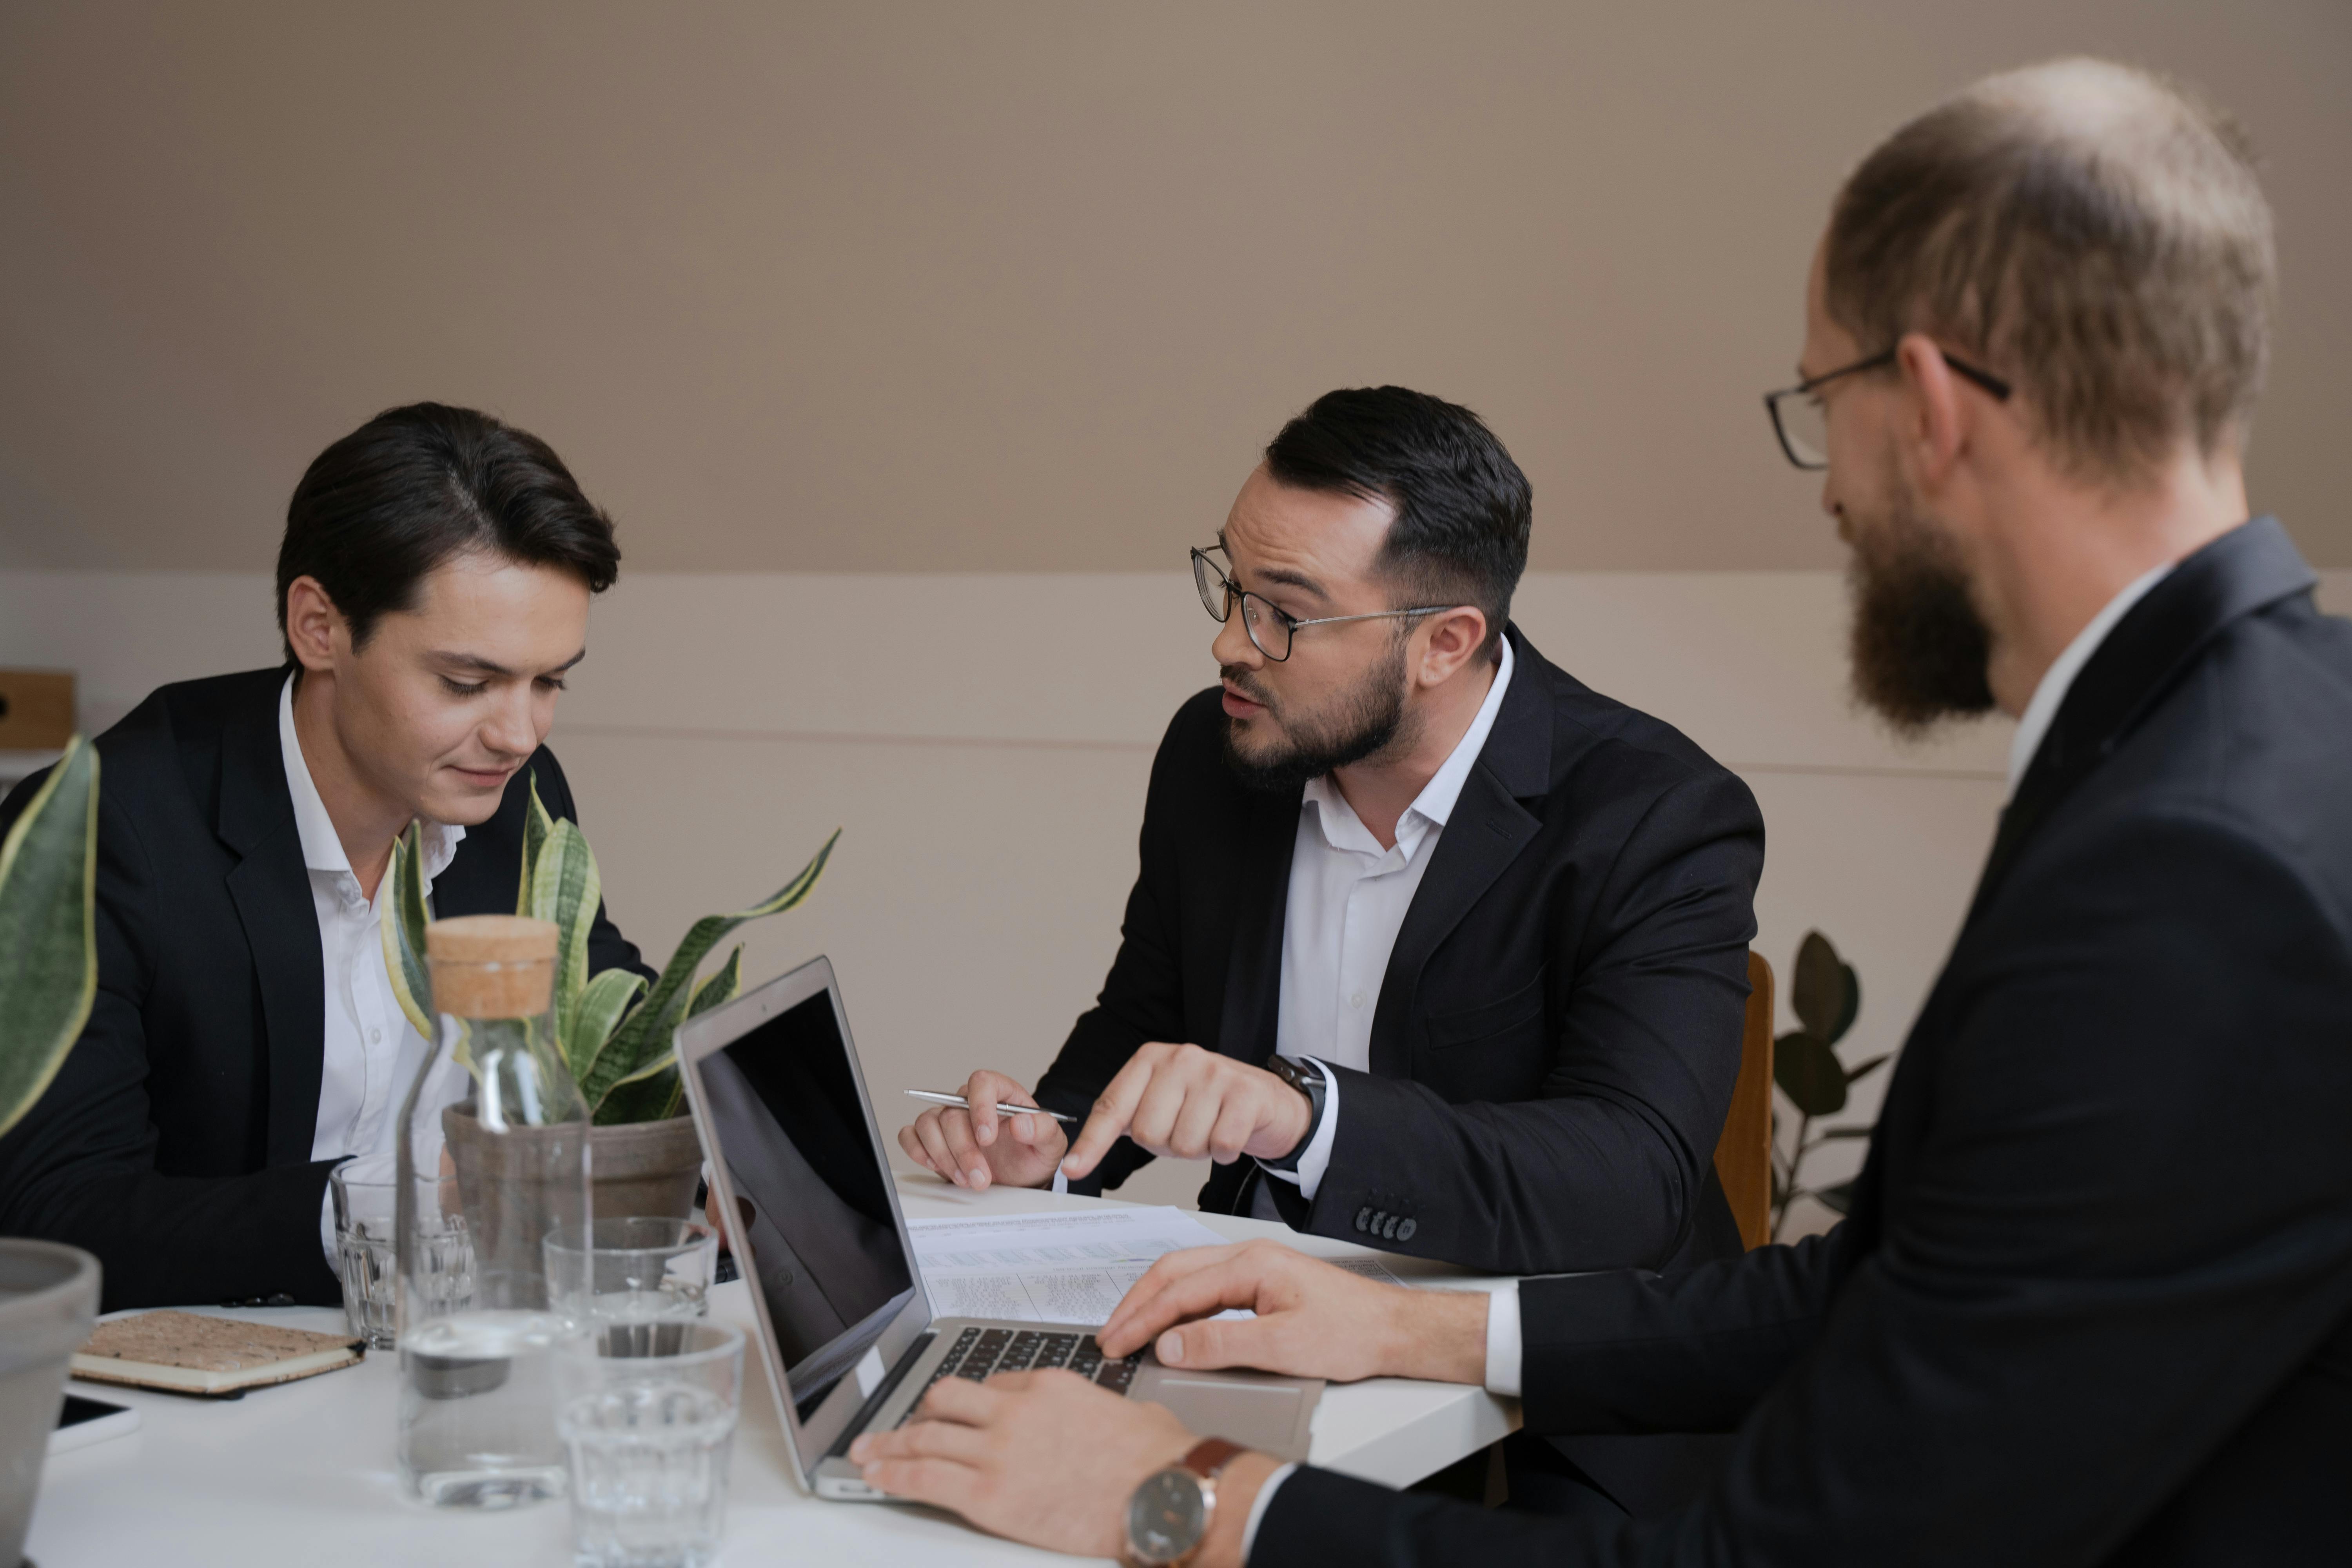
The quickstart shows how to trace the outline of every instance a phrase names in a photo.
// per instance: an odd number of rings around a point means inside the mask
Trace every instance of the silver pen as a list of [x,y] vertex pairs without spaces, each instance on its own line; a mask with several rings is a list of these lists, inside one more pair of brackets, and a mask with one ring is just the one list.
[[[1005,1115],[1026,1114],[1042,1114],[1066,1124],[1077,1124],[1079,1118],[1036,1106],[998,1102],[995,1108],[998,1113]],[[902,1092],[911,1098],[935,1104],[970,1110],[970,1102],[961,1095],[917,1089],[908,1089]]]

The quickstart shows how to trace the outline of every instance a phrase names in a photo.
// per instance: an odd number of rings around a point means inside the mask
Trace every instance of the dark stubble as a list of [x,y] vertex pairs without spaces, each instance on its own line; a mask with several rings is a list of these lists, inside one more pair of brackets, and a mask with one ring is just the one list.
[[1406,637],[1392,638],[1389,653],[1365,672],[1363,678],[1311,714],[1292,714],[1277,704],[1244,667],[1225,666],[1220,673],[1246,697],[1264,705],[1280,737],[1274,747],[1253,756],[1236,745],[1236,721],[1227,719],[1223,752],[1228,767],[1246,787],[1273,794],[1297,790],[1309,780],[1377,754],[1396,742],[1404,728],[1403,697]]
[[1990,634],[1973,602],[1958,549],[1948,534],[1926,516],[1899,482],[1893,487],[1896,499],[1881,525],[1856,530],[1847,581],[1853,603],[1850,651],[1853,694],[1906,738],[1917,738],[1946,719],[1982,715],[1995,704],[1988,681]]

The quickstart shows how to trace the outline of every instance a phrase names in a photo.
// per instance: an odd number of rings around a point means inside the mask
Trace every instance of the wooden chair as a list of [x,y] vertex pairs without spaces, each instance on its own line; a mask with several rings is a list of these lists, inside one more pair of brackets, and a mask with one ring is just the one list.
[[1714,1155],[1714,1164],[1746,1247],[1751,1249],[1769,1240],[1771,1179],[1771,1096],[1773,1075],[1774,981],[1767,960],[1752,951],[1748,955],[1748,973],[1751,988],[1744,1016],[1740,1067],[1726,1126]]

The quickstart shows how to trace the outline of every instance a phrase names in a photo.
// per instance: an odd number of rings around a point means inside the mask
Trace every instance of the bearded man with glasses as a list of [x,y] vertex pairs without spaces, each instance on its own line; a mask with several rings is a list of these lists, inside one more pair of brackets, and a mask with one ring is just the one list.
[[[1214,1160],[1201,1206],[1288,1222],[1293,1227],[1502,1273],[1684,1266],[1740,1250],[1712,1163],[1737,1073],[1763,825],[1748,788],[1669,726],[1591,691],[1544,659],[1507,617],[1531,529],[1530,487],[1502,445],[1471,411],[1402,387],[1331,392],[1284,427],[1242,488],[1215,545],[1191,553],[1223,680],[1178,711],[1154,764],[1121,945],[1097,1006],[1081,1017],[1034,1094],[1000,1072],[976,1072],[962,1090],[971,1108],[929,1110],[899,1134],[908,1154],[960,1186],[1057,1184],[1098,1193],[1159,1155]],[[997,1114],[1000,1100],[1084,1117],[1073,1142],[1050,1117]]]

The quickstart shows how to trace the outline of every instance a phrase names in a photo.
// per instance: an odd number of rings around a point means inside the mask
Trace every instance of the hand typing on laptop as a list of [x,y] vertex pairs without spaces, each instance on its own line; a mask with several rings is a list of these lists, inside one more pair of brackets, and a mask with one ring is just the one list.
[[1058,1167],[1072,1180],[1087,1177],[1122,1135],[1155,1155],[1231,1163],[1243,1156],[1276,1160],[1295,1151],[1313,1130],[1312,1109],[1305,1096],[1274,1073],[1191,1045],[1151,1043],[1139,1047],[1098,1096],[1075,1142],[1048,1116],[1000,1116],[993,1108],[999,1100],[1032,1105],[1036,1100],[1010,1077],[986,1070],[973,1074],[961,1091],[971,1107],[929,1109],[898,1134],[902,1150],[927,1168],[961,1186],[982,1191],[992,1184],[1046,1186]]
[[[869,1485],[889,1494],[955,1510],[982,1528],[1029,1543],[1082,1555],[1114,1556],[1124,1547],[1126,1506],[1143,1479],[1187,1452],[1195,1436],[1162,1406],[1119,1398],[1063,1372],[1018,1372],[975,1384],[950,1376],[932,1388],[906,1426],[857,1437],[848,1452]],[[1153,1345],[1163,1363],[1192,1371],[1242,1366],[1346,1381],[1383,1374],[1476,1384],[1484,1377],[1487,1303],[1483,1292],[1419,1291],[1369,1281],[1269,1240],[1168,1254],[1137,1283],[1097,1336],[1105,1355],[1120,1357]],[[1194,1568],[1237,1564],[1251,1506],[1278,1463],[1262,1453],[1243,1453],[1220,1472],[1214,1513]],[[1234,1307],[1255,1310],[1254,1321],[1217,1321],[1215,1315]]]

